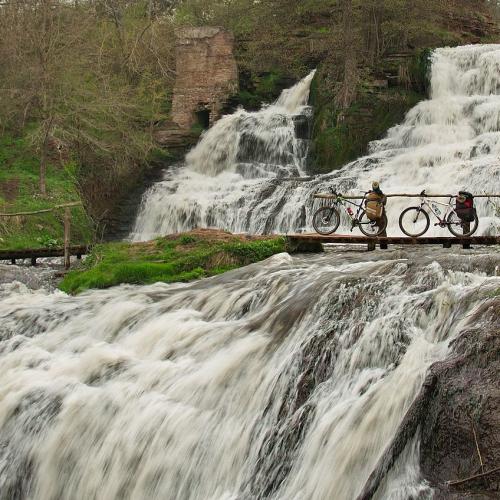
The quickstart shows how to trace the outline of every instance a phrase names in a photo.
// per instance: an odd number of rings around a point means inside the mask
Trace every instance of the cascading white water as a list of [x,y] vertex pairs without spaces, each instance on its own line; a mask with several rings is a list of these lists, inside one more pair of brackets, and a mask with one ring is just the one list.
[[251,217],[252,210],[266,210],[270,213],[276,212],[276,203],[281,201],[271,195],[277,179],[303,175],[308,146],[308,119],[312,111],[307,105],[310,85],[315,72],[314,71],[290,89],[284,91],[274,104],[252,113],[240,109],[234,114],[225,116],[203,135],[199,144],[186,155],[186,165],[165,174],[165,179],[152,187],[145,196],[132,236],[136,240],[148,239],[167,232],[177,232],[199,226],[213,226],[240,231],[248,229],[256,233],[271,230],[263,216]]
[[[212,499],[353,500],[358,494],[419,389],[429,364],[446,355],[448,340],[466,327],[473,311],[500,283],[495,271],[499,256],[475,249],[473,259],[438,249],[428,258],[422,249],[409,253],[397,250],[378,255],[338,251],[323,256],[293,258],[284,253],[261,263],[193,284],[126,286],[69,297],[60,292],[32,291],[19,284],[3,285],[0,294],[0,500],[97,499]],[[429,498],[431,491],[418,475],[418,439],[410,443],[393,473],[381,487],[381,499]]]
[[[447,250],[418,248],[366,254],[337,249],[320,256],[292,257],[286,254],[213,278],[189,284],[116,287],[72,297],[45,289],[31,290],[19,283],[0,283],[0,500],[118,500],[169,499],[204,500],[354,500],[390,442],[419,389],[429,365],[447,355],[449,341],[477,320],[473,313],[500,285],[498,252],[481,248],[451,253]],[[189,157],[190,166],[175,171],[146,198],[141,217],[153,210],[152,199],[157,195],[156,222],[141,237],[190,226],[225,221],[224,228],[282,230],[307,226],[301,207],[311,208],[309,194],[332,183],[346,189],[360,189],[376,175],[388,191],[412,181],[414,186],[444,189],[466,186],[476,190],[498,186],[497,133],[494,129],[496,96],[475,94],[491,92],[495,85],[497,46],[439,50],[433,58],[433,101],[422,103],[410,112],[404,124],[391,130],[387,138],[372,145],[374,153],[335,173],[295,185],[280,178],[301,172],[305,146],[288,132],[306,110],[307,80],[281,97],[277,104],[254,114],[239,112],[218,123],[222,142],[226,125],[237,132],[238,147],[218,150],[207,164],[208,154],[200,154],[217,129],[213,128]],[[377,500],[431,499],[432,491],[419,475],[419,435],[414,436],[377,492]],[[254,159],[267,148],[276,159],[272,163]],[[278,139],[271,134],[273,123],[285,123]]]
[[[284,151],[298,151],[292,148],[294,131],[291,120],[306,102],[311,75],[283,95],[275,105],[253,114],[240,111],[223,119],[207,133],[186,159],[186,166],[167,174],[165,181],[156,184],[145,196],[132,236],[136,241],[196,227],[216,227],[236,232],[266,233],[275,232],[281,233],[311,230],[311,217],[315,207],[312,195],[333,186],[343,192],[359,193],[368,190],[372,180],[379,180],[385,192],[458,192],[461,188],[477,193],[487,191],[500,192],[500,45],[478,45],[436,50],[432,57],[431,99],[420,103],[409,112],[402,124],[391,129],[385,139],[370,144],[371,154],[355,161],[332,173],[301,182],[285,179],[303,170],[295,154],[283,161]],[[389,234],[400,234],[398,223],[399,212],[415,203],[410,198],[391,199],[388,206]],[[492,207],[485,201],[477,201],[480,224],[478,234],[489,234],[497,230]],[[240,135],[260,138],[264,146],[255,140],[247,150],[258,152],[258,159],[251,158],[242,166],[237,160],[241,152]],[[444,230],[432,227],[429,234],[439,234]],[[283,163],[296,165],[297,169],[282,167]],[[272,127],[274,122],[284,123],[284,127]],[[293,102],[293,106],[284,105],[284,101]]]

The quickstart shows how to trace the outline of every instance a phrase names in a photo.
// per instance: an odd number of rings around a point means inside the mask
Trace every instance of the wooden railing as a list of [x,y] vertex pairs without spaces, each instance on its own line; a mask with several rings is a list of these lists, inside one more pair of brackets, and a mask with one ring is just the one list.
[[[431,198],[454,198],[458,194],[429,194],[425,193],[425,195],[420,194],[400,193],[383,193],[387,198],[396,197],[401,197],[418,198],[422,197]],[[325,199],[334,199],[339,196],[345,199],[363,199],[366,197],[362,195],[344,195],[340,193],[335,194],[331,193],[317,193],[313,194],[314,198]],[[487,198],[500,197],[500,194],[479,194],[474,196],[474,198]]]
[[37,215],[39,214],[48,213],[64,209],[64,233],[63,237],[64,259],[64,265],[65,269],[69,269],[70,265],[70,258],[71,254],[70,247],[71,219],[71,213],[70,208],[83,205],[81,201],[72,202],[56,205],[50,208],[42,209],[34,211],[28,211],[12,213],[0,213],[0,217],[13,217]]

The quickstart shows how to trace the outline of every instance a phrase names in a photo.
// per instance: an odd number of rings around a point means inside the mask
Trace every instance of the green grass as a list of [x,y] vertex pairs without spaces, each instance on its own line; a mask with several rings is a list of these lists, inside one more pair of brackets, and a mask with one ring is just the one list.
[[[67,202],[80,201],[75,175],[76,165],[69,161],[62,165],[58,162],[48,164],[46,180],[47,186],[47,197],[42,197],[39,193],[39,159],[26,137],[15,138],[8,135],[0,136],[0,212],[12,213],[39,210]],[[19,248],[53,246],[61,243],[63,232],[63,210],[57,212],[9,218],[0,218],[0,249],[15,249]],[[91,242],[93,235],[92,221],[81,207],[72,208],[71,241],[74,244]]]
[[58,287],[67,293],[76,294],[91,288],[106,288],[124,283],[137,284],[148,284],[158,282],[185,282],[218,274],[265,259],[277,253],[285,251],[285,243],[283,237],[271,237],[267,239],[248,240],[228,235],[221,239],[207,232],[207,236],[187,234],[181,236],[161,238],[151,242],[141,243],[117,242],[97,245],[86,260],[82,269],[68,273]]

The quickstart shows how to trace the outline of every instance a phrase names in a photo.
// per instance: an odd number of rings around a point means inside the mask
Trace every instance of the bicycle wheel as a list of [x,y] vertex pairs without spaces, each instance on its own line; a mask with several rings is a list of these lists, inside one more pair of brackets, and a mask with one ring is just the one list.
[[317,210],[313,216],[313,226],[316,231],[317,232],[322,235],[328,235],[334,233],[337,229],[340,223],[340,216],[338,210],[334,207],[322,207]]
[[366,212],[362,212],[360,219],[359,227],[361,232],[365,235],[369,237],[374,237],[378,236],[385,231],[388,221],[385,212],[380,219],[375,220],[371,220],[366,216]]
[[455,211],[454,211],[449,214],[447,219],[447,223],[449,231],[456,237],[467,236],[473,235],[476,231],[479,223],[477,213],[474,214],[474,221],[470,222],[465,222],[460,219]]
[[430,218],[426,211],[419,207],[409,207],[402,212],[399,218],[399,226],[402,232],[408,236],[413,237],[418,237],[423,235],[428,229],[430,225]]

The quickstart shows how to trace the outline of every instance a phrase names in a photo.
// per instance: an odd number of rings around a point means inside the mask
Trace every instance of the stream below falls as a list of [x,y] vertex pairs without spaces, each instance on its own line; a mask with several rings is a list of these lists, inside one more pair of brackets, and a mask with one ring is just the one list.
[[[336,248],[315,256],[276,255],[266,261],[194,283],[122,286],[72,297],[58,291],[34,290],[18,282],[0,285],[0,499],[217,499],[354,500],[396,431],[432,363],[446,357],[449,341],[467,326],[470,315],[500,284],[500,255],[491,249],[452,252],[442,249],[394,249],[382,252],[355,251],[351,248]],[[416,435],[380,487],[377,499],[431,498],[432,490],[419,478],[419,443]]]

